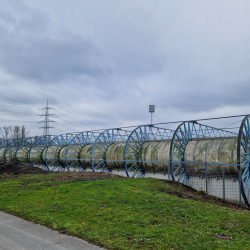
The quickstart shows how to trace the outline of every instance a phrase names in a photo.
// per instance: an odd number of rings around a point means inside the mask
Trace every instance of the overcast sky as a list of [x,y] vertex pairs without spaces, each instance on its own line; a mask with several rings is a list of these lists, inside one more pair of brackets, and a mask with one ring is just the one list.
[[[47,99],[54,112],[61,118],[54,118],[58,123],[54,125],[57,129],[51,130],[52,134],[75,131],[150,123],[149,104],[156,104],[156,111],[152,122],[163,122],[250,113],[250,41],[250,1],[246,0],[231,1],[227,0],[190,0],[186,1],[166,0],[74,0],[0,0],[0,79],[1,95],[0,102],[1,128],[5,125],[24,124],[30,131],[30,136],[43,133],[37,122],[40,118],[30,114],[43,114],[38,109],[45,106]],[[13,112],[6,116],[6,112]]]

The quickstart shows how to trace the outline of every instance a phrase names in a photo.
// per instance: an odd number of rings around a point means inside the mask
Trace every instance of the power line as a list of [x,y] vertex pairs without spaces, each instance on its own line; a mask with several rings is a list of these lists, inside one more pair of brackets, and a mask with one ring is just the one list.
[[38,114],[26,113],[18,112],[4,111],[0,111],[1,114],[11,115],[15,115],[16,117],[16,115],[21,116],[38,116]]
[[[74,120],[79,123],[82,123],[80,122],[74,118],[69,116],[70,115],[67,115],[62,112],[55,109],[55,111],[59,112],[60,113],[65,116],[69,117],[70,119]],[[84,124],[82,125],[86,126],[88,125]]]
[[222,128],[221,129],[225,128],[229,129],[226,127],[228,127],[242,121],[243,120],[239,120],[239,121],[233,123]]
[[[39,115],[45,118],[44,121],[40,121],[39,123],[45,123],[44,127],[46,128],[46,123],[48,129],[51,128],[49,125],[50,122],[54,122],[56,121],[49,120],[49,116],[51,116],[59,118],[72,125],[78,127],[82,129],[82,127],[63,118],[60,118],[59,116],[52,114],[49,113],[49,110],[52,109],[78,122],[79,123],[76,119],[65,114],[64,113],[53,108],[48,107],[47,103],[47,107],[42,109],[41,110],[45,111],[45,115]],[[205,121],[223,119],[233,118],[246,116],[250,114],[246,114],[244,115],[237,115],[233,116],[217,117],[201,119],[197,119],[182,121],[160,123],[152,124],[155,125],[164,125],[180,123],[184,122],[199,121]],[[0,104],[0,106],[6,106],[18,108],[23,108],[38,109],[37,107],[31,106],[27,107],[22,106],[12,105],[6,102],[0,102]],[[6,113],[18,115],[28,115],[32,116],[32,115],[36,116],[37,115],[31,113],[17,112],[9,112],[1,111],[0,113]],[[36,123],[33,121],[11,120],[7,119],[0,119],[0,122],[19,122],[32,123]],[[134,126],[129,126],[119,127],[124,129],[129,128],[135,128],[142,125],[136,125]],[[228,127],[241,121],[236,121],[238,122],[233,123],[222,128],[221,129]],[[103,131],[106,129],[97,129],[95,130],[90,130],[93,131]],[[65,125],[67,127],[71,129],[73,128]],[[47,110],[47,114],[46,115],[46,110]],[[1,103],[5,103],[3,104],[1,104]],[[83,125],[86,126],[86,124]],[[47,124],[46,122],[47,119]],[[144,125],[146,124],[141,124]]]
[[[242,115],[229,116],[219,117],[205,118],[201,119],[185,120],[178,121],[172,122],[160,123],[156,123],[152,125],[164,125],[180,123],[184,122],[201,121],[207,121],[211,120],[226,119],[233,118],[246,116],[250,114],[246,114]],[[130,126],[118,127],[121,128],[125,129],[128,128],[135,128],[146,124],[141,124],[139,125]],[[64,115],[69,117],[70,118],[75,120],[75,119],[55,109],[58,112]],[[106,129],[99,129],[95,130],[90,130],[93,131],[99,131],[108,130]],[[109,129],[113,129],[115,128],[111,128]],[[148,125],[150,125],[149,123]]]
[[25,120],[26,121],[19,120],[6,120],[0,119],[0,122],[20,122],[24,123],[22,122],[31,123],[37,123],[33,121],[29,121]]
[[227,130],[230,129],[239,129],[239,127],[234,127],[230,128],[227,128]]
[[[152,124],[153,126],[158,125],[164,125],[173,124],[180,123],[178,124],[185,122],[202,121],[215,120],[222,119],[226,119],[240,117],[249,116],[250,114],[246,114],[244,115],[228,116],[222,117],[206,118],[200,119],[184,120],[172,122],[158,123]],[[88,130],[92,132],[103,131],[110,129],[114,129],[121,128],[119,129],[132,128],[136,128],[140,126],[148,125],[151,126],[151,124],[139,124],[141,125],[125,126],[121,127],[109,128],[93,130]]]
[[59,122],[56,122],[59,126],[68,128],[68,129],[72,131],[73,130],[72,127],[70,127],[66,125]]
[[23,104],[19,105],[21,104],[16,104],[16,105],[12,103],[5,102],[1,101],[3,102],[0,102],[0,106],[6,106],[18,108],[29,109],[39,109],[39,107],[31,106],[23,106]]
[[56,115],[57,118],[61,119],[70,124],[74,126],[78,127],[82,129],[83,127],[73,123],[63,118]]

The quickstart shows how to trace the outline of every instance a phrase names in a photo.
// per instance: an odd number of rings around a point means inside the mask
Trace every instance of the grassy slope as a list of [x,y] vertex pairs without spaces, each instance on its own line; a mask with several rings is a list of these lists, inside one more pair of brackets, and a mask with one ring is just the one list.
[[[81,181],[73,180],[64,182],[58,181],[41,182],[40,180],[52,178],[53,174],[45,176],[41,175],[25,176],[21,178],[0,180],[0,209],[58,230],[62,230],[68,233],[113,249],[223,249],[227,248],[240,249],[249,249],[250,235],[250,225],[249,211],[239,210],[218,206],[214,204],[179,198],[175,196],[166,194],[164,190],[183,187],[179,186],[174,187],[167,182],[155,179],[110,179],[94,181]],[[218,240],[214,235],[228,235],[233,237],[233,241]]]

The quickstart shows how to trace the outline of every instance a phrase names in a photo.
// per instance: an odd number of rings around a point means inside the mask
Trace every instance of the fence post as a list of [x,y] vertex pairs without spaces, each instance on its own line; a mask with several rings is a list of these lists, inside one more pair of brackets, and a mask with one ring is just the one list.
[[169,160],[168,167],[168,178],[170,181],[170,162]]
[[241,197],[241,180],[240,176],[238,180],[239,182],[239,206],[241,207],[242,206]]
[[[241,171],[237,172],[240,173],[238,175],[239,189],[239,206],[241,207],[242,206],[241,195],[241,184],[242,176]],[[237,165],[238,169],[241,169],[241,166],[239,165]]]
[[206,194],[208,194],[208,190],[207,181],[207,162],[205,162],[205,166],[206,176]]
[[223,198],[225,204],[225,171],[223,168]]

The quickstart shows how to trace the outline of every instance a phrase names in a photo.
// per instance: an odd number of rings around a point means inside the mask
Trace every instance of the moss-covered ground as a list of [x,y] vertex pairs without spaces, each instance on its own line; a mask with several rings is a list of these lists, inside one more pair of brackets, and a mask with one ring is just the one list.
[[[96,180],[73,179],[69,180],[57,180],[62,174],[49,174],[47,175],[24,175],[18,178],[4,178],[0,180],[0,209],[23,218],[84,239],[103,246],[109,249],[231,249],[250,249],[250,214],[248,210],[232,208],[204,201],[204,193],[193,193],[194,199],[186,199],[169,194],[185,191],[183,186],[156,179],[137,179],[123,178]],[[200,196],[203,201],[198,201]]]

